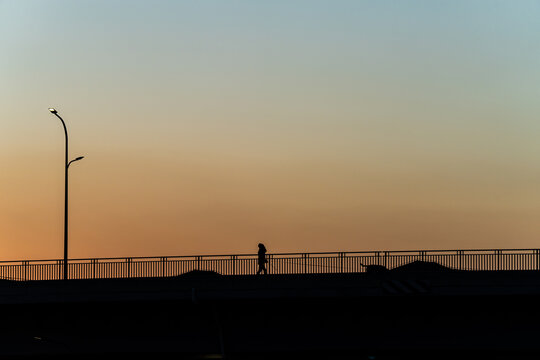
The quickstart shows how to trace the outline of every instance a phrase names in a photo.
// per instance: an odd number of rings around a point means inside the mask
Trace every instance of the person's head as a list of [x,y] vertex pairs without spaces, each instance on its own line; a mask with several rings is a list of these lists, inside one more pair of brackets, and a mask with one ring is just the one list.
[[258,245],[259,248],[264,248],[264,244],[260,243]]

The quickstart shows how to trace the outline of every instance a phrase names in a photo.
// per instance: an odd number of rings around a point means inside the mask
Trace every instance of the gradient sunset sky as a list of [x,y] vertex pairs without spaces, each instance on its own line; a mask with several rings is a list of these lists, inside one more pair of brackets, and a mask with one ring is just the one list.
[[540,248],[540,1],[402,1],[73,1],[0,1],[0,260],[61,258],[63,246],[64,136],[60,121],[47,111],[55,106],[68,124],[71,158],[84,154],[85,158],[70,167],[70,258],[245,253],[256,253],[258,242],[264,242],[270,253],[283,252],[483,248]]

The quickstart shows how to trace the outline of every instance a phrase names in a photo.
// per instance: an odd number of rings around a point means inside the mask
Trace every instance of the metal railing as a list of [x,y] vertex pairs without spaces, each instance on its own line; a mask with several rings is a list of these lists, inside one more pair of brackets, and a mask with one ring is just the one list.
[[[269,274],[308,274],[331,273],[354,273],[365,272],[368,265],[380,265],[392,269],[416,261],[433,262],[452,269],[478,271],[519,270],[540,270],[540,249],[493,249],[487,250],[475,249],[473,250],[436,250],[402,251],[342,252],[268,254],[266,266]],[[214,271],[223,275],[244,275],[255,274],[258,268],[257,255],[251,254],[231,255],[177,256],[157,257],[101,258],[89,259],[70,259],[68,266],[69,279],[135,278],[150,277],[164,277],[177,276],[195,270]],[[63,260],[25,260],[21,261],[0,261],[0,279],[24,281],[35,280],[55,280],[63,278]]]

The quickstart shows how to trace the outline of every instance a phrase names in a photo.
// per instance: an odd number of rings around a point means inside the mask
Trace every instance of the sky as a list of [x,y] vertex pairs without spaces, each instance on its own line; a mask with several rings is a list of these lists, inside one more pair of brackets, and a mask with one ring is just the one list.
[[0,260],[54,259],[63,257],[64,135],[61,122],[46,109],[56,107],[69,129],[69,157],[86,156],[69,169],[69,258],[255,253],[261,241],[271,253],[296,252],[497,248],[540,248],[540,2],[491,0],[421,1],[322,1],[316,0],[236,1],[0,0]]

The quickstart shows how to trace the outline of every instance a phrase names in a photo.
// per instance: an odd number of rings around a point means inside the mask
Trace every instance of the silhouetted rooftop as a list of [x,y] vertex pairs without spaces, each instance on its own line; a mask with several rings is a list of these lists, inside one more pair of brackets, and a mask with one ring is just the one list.
[[440,271],[449,272],[454,272],[460,270],[455,270],[434,262],[416,261],[400,266],[391,270],[394,272],[442,272]]

